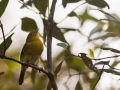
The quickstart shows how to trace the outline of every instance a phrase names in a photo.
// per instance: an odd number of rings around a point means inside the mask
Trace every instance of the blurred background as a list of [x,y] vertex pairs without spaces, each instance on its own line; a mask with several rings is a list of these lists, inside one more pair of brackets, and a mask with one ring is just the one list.
[[[89,56],[93,58],[98,58],[111,56],[114,55],[119,55],[119,53],[112,52],[108,50],[101,50],[100,47],[103,46],[120,50],[120,37],[119,39],[120,31],[119,32],[120,27],[119,24],[113,23],[114,22],[109,22],[109,20],[105,20],[102,22],[95,21],[98,20],[107,18],[110,19],[112,18],[108,16],[102,12],[98,10],[94,10],[98,8],[96,7],[88,4],[84,4],[75,9],[75,7],[85,2],[81,1],[77,3],[73,3],[67,4],[66,8],[65,9],[62,5],[62,1],[58,0],[56,7],[54,21],[59,24],[56,25],[60,28],[69,28],[74,30],[70,30],[64,34],[66,41],[71,45],[70,48],[71,53],[75,55],[78,55],[78,53],[85,53]],[[12,43],[8,50],[7,49],[6,55],[15,58],[19,60],[20,53],[25,42],[28,32],[25,32],[21,30],[21,18],[25,17],[29,17],[33,19],[37,22],[41,36],[43,35],[43,30],[44,28],[42,20],[38,13],[37,15],[38,11],[35,7],[29,9],[27,8],[23,8],[21,9],[22,4],[17,0],[9,0],[9,1],[8,5],[4,13],[1,18],[2,23],[4,27],[5,33],[6,36],[13,32],[15,33],[12,37]],[[29,68],[28,73],[27,71],[26,76],[24,84],[21,86],[18,85],[19,74],[20,70],[20,65],[14,62],[9,61],[5,60],[0,60],[0,72],[4,72],[4,74],[0,75],[0,90],[45,90],[46,84],[48,81],[47,77],[45,75],[37,73],[36,79],[34,83],[31,81],[31,77],[30,74],[31,68]],[[78,66],[77,64],[82,62],[70,61],[70,63],[66,61],[63,65],[62,69],[59,73],[57,82],[58,84],[59,90],[91,90],[91,84],[93,84],[92,80],[96,78],[94,73],[88,73],[80,75],[75,73],[78,73],[82,66]],[[96,87],[96,90],[120,90],[120,76],[115,74],[107,73],[103,73],[102,77],[101,78]],[[118,20],[120,20],[120,8],[119,10],[120,4],[120,0],[104,0],[109,4],[110,8],[109,10],[107,7],[103,9],[102,10],[112,15]],[[66,54],[65,50],[61,47],[56,44],[61,42],[60,41],[53,38],[53,46],[52,50],[53,54],[53,58],[55,66],[59,64],[59,63],[63,58],[63,54]],[[106,59],[106,61],[109,60],[111,65],[115,66],[115,68],[120,68],[119,64],[120,60],[119,56],[118,58]],[[43,52],[41,57],[43,62],[47,61],[46,60],[46,47],[44,47],[44,52]],[[73,10],[78,16],[79,17],[71,16],[73,17],[66,16]],[[2,32],[0,32],[0,39],[1,43],[3,41],[2,36]],[[94,53],[93,57],[90,55],[90,51]],[[78,60],[79,58],[74,57],[73,59]],[[98,66],[99,69],[103,66]],[[114,33],[114,35],[112,34],[107,34],[110,33]],[[77,89],[77,87],[81,88],[82,89]],[[105,68],[110,68],[106,66]],[[68,71],[68,68],[72,68],[70,69]]]

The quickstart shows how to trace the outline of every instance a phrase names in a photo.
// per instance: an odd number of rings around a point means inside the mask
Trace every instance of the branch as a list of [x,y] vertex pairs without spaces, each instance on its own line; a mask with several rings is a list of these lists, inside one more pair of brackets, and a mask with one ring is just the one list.
[[4,43],[3,41],[4,46],[3,55],[2,54],[3,58],[5,55],[6,47],[6,43],[4,31],[2,22],[1,21],[0,19],[0,27],[2,31],[3,37]]
[[116,20],[118,21],[115,20],[107,19],[101,19],[98,21],[104,21],[102,20],[109,21],[117,23],[115,24],[120,24],[120,21]]
[[55,80],[55,76],[54,75],[52,65],[53,67],[52,62],[52,36],[54,21],[53,20],[54,16],[55,8],[57,0],[53,0],[52,3],[49,16],[47,22],[47,55],[48,69],[49,77],[53,90],[58,90],[57,85]]
[[49,22],[49,20],[53,22],[53,20],[55,9],[56,4],[57,0],[53,0],[50,11],[50,16],[49,14],[48,20]]
[[48,72],[53,73],[52,68],[52,52],[51,54],[52,46],[52,38],[53,26],[54,22],[53,19],[54,15],[55,7],[57,0],[53,0],[52,5],[50,11],[50,12],[47,23],[47,53],[48,67]]
[[[92,58],[89,59],[93,60],[100,60],[104,59],[115,58],[120,57],[120,55],[113,55],[115,56],[111,56],[100,58],[96,59]],[[72,54],[73,56],[80,57],[79,55],[75,56],[77,55]]]
[[[38,14],[40,13],[34,10],[29,6],[25,4],[22,0],[17,0],[18,2],[24,6],[25,6],[26,9],[28,9],[36,14]],[[19,7],[22,8],[22,7],[23,6]]]
[[86,2],[82,3],[81,5],[81,3],[72,9],[67,15],[67,16],[64,17],[59,23],[63,22],[68,16],[70,13],[74,11],[82,5],[86,4]]
[[100,60],[104,59],[113,58],[120,57],[120,55],[113,55],[115,56],[104,57],[104,58],[92,59],[93,60]]
[[[115,58],[120,57],[120,55],[113,55],[115,56],[111,56],[100,58],[96,59],[92,58],[89,59],[93,60],[99,60],[111,58]],[[79,55],[76,57],[81,57]],[[77,56],[75,55],[71,54],[74,56]]]
[[0,58],[3,59],[10,61],[12,61],[20,64],[26,66],[33,68],[39,71],[39,72],[43,72],[45,74],[49,77],[49,75],[47,71],[46,71],[42,68],[40,68],[34,65],[22,62],[10,57],[6,56],[4,56],[0,54]]
[[95,90],[95,88],[100,80],[104,71],[104,68],[105,64],[104,64],[101,71],[100,72],[100,73],[96,82],[95,83],[95,84],[92,88],[92,90]]

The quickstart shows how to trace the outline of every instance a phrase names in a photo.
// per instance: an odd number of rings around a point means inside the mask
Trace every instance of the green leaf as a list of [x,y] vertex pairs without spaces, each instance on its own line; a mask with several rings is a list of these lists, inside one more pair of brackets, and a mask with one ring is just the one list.
[[47,9],[48,1],[49,0],[33,0],[33,2],[36,8],[44,15],[45,15],[46,9]]
[[79,20],[81,21],[81,25],[83,25],[86,20],[89,20],[98,21],[96,18],[90,15],[89,14],[87,9],[86,9],[83,14],[78,16]]
[[61,69],[63,62],[64,61],[61,61],[56,68],[54,72],[55,74],[56,77],[57,75]]
[[76,16],[76,13],[72,11],[68,16],[73,17],[71,16]]
[[99,7],[99,8],[103,8],[108,7],[109,10],[109,6],[106,1],[102,0],[86,0],[86,2],[92,5]]
[[90,86],[91,90],[95,90],[94,89],[96,86],[98,82],[99,81],[102,74],[95,74],[94,77],[90,78],[89,79]]
[[[61,32],[60,28],[57,27],[56,23],[54,23],[53,30],[53,34],[52,34],[54,38],[55,38],[63,42],[68,42],[65,40],[64,33]],[[46,42],[47,30],[47,26],[46,28],[47,24],[47,22],[44,18],[43,20],[44,28],[43,37],[44,44]]]
[[91,49],[89,49],[89,54],[93,59],[94,57],[94,51]]
[[75,3],[79,1],[82,1],[80,0],[62,0],[63,7],[65,8],[68,2],[69,3]]
[[109,50],[115,53],[120,53],[120,50],[119,50],[112,48],[106,48],[102,47],[104,48],[100,48],[104,50]]
[[4,40],[0,45],[0,54],[3,54],[4,50],[4,46],[5,48],[5,53],[6,51],[10,46],[12,43],[12,39],[11,38],[14,33],[13,33],[8,37],[7,37],[5,41],[6,47],[4,45]]
[[2,16],[8,4],[9,0],[1,0],[0,5],[0,18]]
[[77,56],[69,55],[71,54],[66,54],[65,59],[66,63],[68,67],[69,68],[73,69],[79,72],[87,72],[85,71],[89,70],[85,64],[84,63],[82,59]]
[[83,90],[83,89],[80,82],[78,81],[76,85],[75,90]]
[[116,19],[118,18],[116,18],[111,14],[101,9],[95,9],[98,10],[104,14],[108,17],[114,19],[118,20]]
[[25,18],[22,18],[22,30],[28,32],[33,31],[38,29],[36,23],[33,19],[27,17],[23,17]]
[[63,32],[64,34],[70,31],[79,31],[76,29],[67,29],[65,28]]
[[66,48],[68,47],[68,44],[66,43],[57,43],[57,45],[61,47]]
[[63,42],[66,42],[65,38],[63,34],[60,29],[60,27],[59,29],[55,23],[54,22],[53,33],[53,37]]
[[120,36],[120,24],[119,26],[120,22],[120,17],[118,15],[114,14],[110,14],[105,12],[107,18],[109,22],[108,23],[108,30],[107,28],[108,32],[112,32],[116,34],[116,36]]

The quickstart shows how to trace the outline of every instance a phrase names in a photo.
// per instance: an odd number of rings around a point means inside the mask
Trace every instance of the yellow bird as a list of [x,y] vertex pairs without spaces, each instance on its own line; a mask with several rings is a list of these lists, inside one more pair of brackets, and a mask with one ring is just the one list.
[[[41,39],[40,41],[40,36],[38,31],[33,31],[29,33],[27,38],[26,41],[26,42],[22,50],[20,57],[20,61],[30,64],[33,64],[34,66],[35,63],[39,58],[40,57],[43,50],[43,45]],[[27,66],[22,65],[21,68],[21,70],[19,80],[19,85],[21,85],[22,84],[24,80],[24,76],[27,68],[29,67]]]
[[82,56],[80,56],[86,66],[90,69],[98,73],[98,70],[94,65],[91,58],[87,57],[88,56],[84,53],[80,53],[78,54]]

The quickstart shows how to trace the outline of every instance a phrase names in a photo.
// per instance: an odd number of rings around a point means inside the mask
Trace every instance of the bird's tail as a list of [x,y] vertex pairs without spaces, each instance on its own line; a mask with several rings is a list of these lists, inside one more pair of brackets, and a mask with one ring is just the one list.
[[23,85],[21,84],[23,83],[25,74],[26,68],[25,66],[22,66],[21,69],[19,80],[19,85]]

